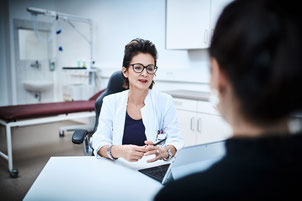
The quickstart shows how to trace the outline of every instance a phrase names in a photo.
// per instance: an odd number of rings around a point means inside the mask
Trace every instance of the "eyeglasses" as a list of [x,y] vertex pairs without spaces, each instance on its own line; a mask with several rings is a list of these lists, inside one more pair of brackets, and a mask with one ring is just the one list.
[[132,65],[134,72],[139,73],[144,72],[142,71],[146,68],[147,73],[150,74],[155,74],[155,71],[156,73],[158,67],[152,64],[150,64],[146,66],[142,65],[144,64],[138,63],[133,63],[135,64],[130,64],[131,67]]

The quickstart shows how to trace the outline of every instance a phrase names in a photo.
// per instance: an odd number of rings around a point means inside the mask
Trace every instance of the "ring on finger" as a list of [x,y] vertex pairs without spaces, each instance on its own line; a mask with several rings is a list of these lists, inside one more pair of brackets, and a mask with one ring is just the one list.
[[156,153],[159,154],[160,153],[159,150],[156,150]]

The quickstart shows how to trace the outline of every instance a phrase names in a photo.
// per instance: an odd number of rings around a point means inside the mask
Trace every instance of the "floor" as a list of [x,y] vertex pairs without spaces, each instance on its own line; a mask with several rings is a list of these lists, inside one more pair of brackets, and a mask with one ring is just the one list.
[[[65,122],[47,124],[32,126],[13,128],[12,132],[13,152],[13,166],[19,170],[19,177],[15,179],[10,178],[8,170],[7,161],[1,157],[0,160],[0,197],[2,201],[7,200],[11,201],[16,200],[22,200],[49,159],[51,156],[79,156],[84,155],[83,152],[82,146],[74,145],[71,141],[72,132],[65,133],[65,137],[59,137],[58,131],[60,127],[65,126],[79,124],[71,121],[63,121]],[[6,153],[6,137],[3,127],[1,127],[0,140],[0,147],[1,151]]]

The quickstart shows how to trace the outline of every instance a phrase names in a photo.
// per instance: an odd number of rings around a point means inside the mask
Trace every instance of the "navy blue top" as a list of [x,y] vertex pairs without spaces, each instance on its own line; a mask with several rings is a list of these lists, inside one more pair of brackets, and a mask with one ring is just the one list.
[[122,142],[123,146],[125,144],[129,144],[141,146],[145,145],[144,141],[146,140],[145,129],[142,119],[138,120],[133,119],[129,116],[127,112],[126,113],[126,118],[125,122],[124,133]]

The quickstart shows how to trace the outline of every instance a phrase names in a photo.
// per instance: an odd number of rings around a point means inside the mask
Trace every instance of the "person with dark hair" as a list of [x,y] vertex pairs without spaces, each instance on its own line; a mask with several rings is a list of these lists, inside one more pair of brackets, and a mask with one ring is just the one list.
[[154,200],[284,200],[299,199],[302,176],[302,141],[301,124],[293,124],[293,118],[302,110],[302,93],[298,91],[296,87],[301,86],[302,76],[302,38],[302,29],[300,16],[300,8],[295,3],[282,0],[235,0],[223,9],[215,28],[209,50],[210,55],[211,75],[210,85],[219,100],[217,106],[221,114],[230,124],[233,130],[233,136],[227,140],[225,145],[226,155],[207,170],[184,177],[168,184],[156,196]]
[[[160,159],[169,160],[175,155],[176,151],[183,146],[183,142],[177,122],[176,112],[172,97],[169,95],[158,92],[152,89],[154,83],[153,79],[157,70],[157,51],[155,45],[148,40],[138,39],[134,39],[125,46],[124,58],[123,61],[122,74],[124,81],[124,87],[130,90],[106,96],[104,99],[99,119],[99,124],[96,132],[93,136],[93,143],[94,153],[97,158],[104,157],[113,160],[121,157],[129,161],[137,161],[143,157],[154,154],[155,156],[146,162],[153,162]],[[153,144],[162,140],[164,141],[159,145]]]

